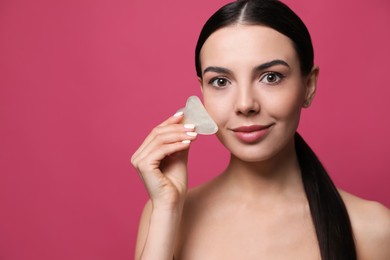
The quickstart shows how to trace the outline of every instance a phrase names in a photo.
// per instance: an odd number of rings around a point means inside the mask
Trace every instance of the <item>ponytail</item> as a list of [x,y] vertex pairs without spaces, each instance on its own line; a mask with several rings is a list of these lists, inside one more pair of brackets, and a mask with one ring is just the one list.
[[299,163],[301,169],[303,182],[311,213],[312,219],[314,224],[322,258],[324,260],[356,260],[357,256],[352,228],[347,210],[343,201],[335,186],[321,163],[315,154],[312,150],[297,132],[295,135],[295,147]]

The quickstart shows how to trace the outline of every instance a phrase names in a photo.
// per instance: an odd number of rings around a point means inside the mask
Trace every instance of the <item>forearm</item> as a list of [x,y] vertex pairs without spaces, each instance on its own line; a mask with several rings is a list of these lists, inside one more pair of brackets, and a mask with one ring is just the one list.
[[154,208],[150,217],[150,222],[149,226],[148,233],[141,256],[139,260],[172,260],[173,256],[176,238],[181,218],[182,212],[182,207],[177,208],[179,209],[174,210],[156,209]]

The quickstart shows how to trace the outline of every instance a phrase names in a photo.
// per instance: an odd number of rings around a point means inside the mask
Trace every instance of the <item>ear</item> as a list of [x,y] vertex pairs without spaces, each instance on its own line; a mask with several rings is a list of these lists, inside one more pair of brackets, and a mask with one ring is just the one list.
[[202,95],[203,93],[203,83],[202,78],[198,77],[198,81],[201,89]]
[[303,105],[304,108],[308,108],[311,104],[314,98],[316,91],[317,81],[319,73],[319,67],[315,65],[314,65],[310,73],[307,77],[305,81],[305,89],[306,87],[305,99]]

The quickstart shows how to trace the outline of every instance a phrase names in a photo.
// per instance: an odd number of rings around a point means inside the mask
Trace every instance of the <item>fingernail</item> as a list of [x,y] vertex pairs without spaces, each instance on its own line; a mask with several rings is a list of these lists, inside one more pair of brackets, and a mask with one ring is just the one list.
[[189,140],[183,140],[182,143],[184,144],[188,144],[192,142]]
[[189,129],[195,129],[195,125],[193,124],[184,124],[184,128]]
[[193,137],[197,136],[197,133],[195,132],[187,132],[186,134],[189,136]]
[[184,114],[184,112],[182,111],[178,111],[180,112],[177,112],[172,116],[177,117],[178,117]]

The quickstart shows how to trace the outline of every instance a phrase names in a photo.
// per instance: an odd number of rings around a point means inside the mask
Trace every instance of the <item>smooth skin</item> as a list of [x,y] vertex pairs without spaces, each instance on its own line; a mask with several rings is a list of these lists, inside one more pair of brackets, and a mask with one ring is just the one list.
[[[187,192],[187,160],[190,143],[196,139],[193,128],[186,128],[180,123],[182,115],[171,117],[153,130],[132,158],[132,162],[142,178],[150,196],[142,214],[136,248],[136,259],[190,259],[316,259],[320,259],[318,244],[302,182],[299,166],[295,151],[293,137],[298,125],[301,109],[310,105],[315,94],[318,71],[316,65],[308,76],[302,77],[297,55],[290,39],[269,27],[238,24],[217,30],[206,41],[201,51],[202,76],[199,80],[202,90],[205,107],[220,128],[217,135],[221,142],[231,153],[230,161],[225,171],[214,179]],[[388,209],[378,203],[366,201],[340,190],[349,212],[356,240],[359,259],[390,259],[390,214]],[[240,126],[260,125],[267,126],[266,133],[256,140],[240,139],[235,131]]]

